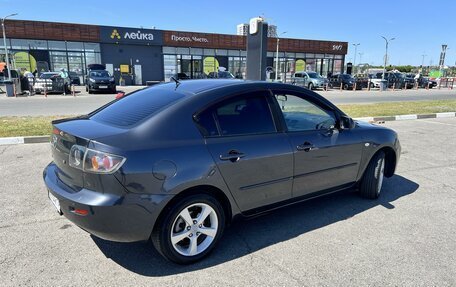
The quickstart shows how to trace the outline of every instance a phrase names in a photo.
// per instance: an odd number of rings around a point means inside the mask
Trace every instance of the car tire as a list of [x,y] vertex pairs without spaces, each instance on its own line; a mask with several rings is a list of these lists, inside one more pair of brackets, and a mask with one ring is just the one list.
[[348,84],[344,84],[343,87],[344,90],[349,90],[349,85]]
[[309,83],[308,85],[308,89],[311,90],[315,89],[314,88],[314,87],[313,83]]
[[[164,214],[156,224],[151,236],[152,242],[159,253],[168,260],[178,264],[189,264],[200,260],[205,257],[211,252],[222,235],[225,225],[225,215],[222,205],[213,197],[206,194],[198,194],[183,198],[174,204],[169,208],[163,210]],[[204,218],[199,218],[203,214]]]
[[378,151],[373,157],[369,163],[365,171],[359,187],[359,193],[362,197],[370,199],[375,199],[379,197],[381,190],[383,182],[384,177],[385,157],[385,153],[382,151]]

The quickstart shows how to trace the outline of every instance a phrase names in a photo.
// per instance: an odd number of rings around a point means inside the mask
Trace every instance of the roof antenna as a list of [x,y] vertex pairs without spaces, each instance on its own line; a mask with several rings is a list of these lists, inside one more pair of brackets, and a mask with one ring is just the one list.
[[177,89],[180,84],[180,81],[175,78],[173,75],[170,79],[176,83],[176,85],[175,89]]

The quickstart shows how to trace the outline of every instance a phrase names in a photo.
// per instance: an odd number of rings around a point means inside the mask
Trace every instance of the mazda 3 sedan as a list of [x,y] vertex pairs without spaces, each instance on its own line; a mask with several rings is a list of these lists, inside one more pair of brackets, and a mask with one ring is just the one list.
[[208,255],[222,236],[225,227],[237,216],[248,217],[273,209],[334,192],[349,189],[358,191],[361,196],[375,200],[380,194],[384,177],[390,177],[394,174],[401,147],[396,133],[390,129],[366,123],[354,121],[326,99],[307,89],[291,85],[276,83],[232,80],[196,80],[179,82],[175,81],[134,92],[110,103],[85,116],[54,121],[51,139],[53,161],[46,167],[43,174],[49,197],[59,213],[89,233],[106,240],[128,242],[152,240],[157,250],[167,259],[177,263],[186,264],[199,260]]

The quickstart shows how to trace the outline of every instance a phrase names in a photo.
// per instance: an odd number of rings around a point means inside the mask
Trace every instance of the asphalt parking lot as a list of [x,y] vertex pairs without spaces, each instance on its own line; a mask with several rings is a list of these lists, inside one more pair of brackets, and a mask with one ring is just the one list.
[[383,193],[377,201],[364,200],[351,193],[337,194],[300,204],[249,220],[237,222],[227,230],[220,244],[208,259],[190,266],[180,266],[167,262],[147,243],[124,244],[108,242],[91,236],[57,214],[47,197],[46,189],[42,180],[42,170],[51,159],[49,144],[0,146],[0,207],[0,286],[120,286],[124,285],[153,286],[426,286],[456,286],[456,118],[436,119],[388,122],[384,124],[398,131],[402,146],[402,154],[396,175],[384,182]]
[[[75,98],[71,95],[51,94],[46,98],[42,95],[26,96],[22,96],[15,98],[7,98],[4,94],[0,94],[0,116],[24,116],[57,115],[73,115],[86,114],[111,101],[115,98],[115,94],[88,94],[83,87],[76,87],[77,92]],[[381,92],[378,89],[370,91],[365,90],[361,91],[341,91],[337,89],[328,91],[318,90],[315,91],[337,105],[342,104],[363,104],[385,102],[410,101],[437,100],[445,100],[456,99],[456,91],[443,88],[427,90],[423,89],[415,90],[398,90],[394,91],[390,90]],[[142,86],[132,86],[120,87],[119,85],[118,90],[128,93],[145,87]]]

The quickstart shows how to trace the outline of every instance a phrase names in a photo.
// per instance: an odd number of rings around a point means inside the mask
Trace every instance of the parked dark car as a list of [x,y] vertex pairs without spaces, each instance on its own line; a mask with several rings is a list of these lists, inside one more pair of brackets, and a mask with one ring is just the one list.
[[[430,80],[429,77],[420,77],[418,81],[418,87],[421,88],[427,88],[429,83],[429,88],[432,88],[437,86],[437,82],[433,80]],[[414,84],[416,80],[415,79],[416,74],[408,73],[410,74],[406,74],[406,78],[410,79],[410,81],[413,80]]]
[[207,76],[207,78],[212,79],[235,79],[234,75],[231,72],[227,71],[219,71],[217,72],[210,72]]
[[33,85],[33,89],[36,94],[40,94],[45,92],[48,93],[64,93],[69,94],[70,92],[69,81],[65,81],[65,79],[61,77],[59,72],[44,72],[36,79]]
[[89,71],[87,76],[85,86],[86,84],[86,91],[90,94],[94,92],[103,92],[116,93],[116,85],[114,77],[107,71],[105,69],[104,65],[98,64],[93,64],[88,66]]
[[79,85],[77,86],[81,85],[81,81],[79,75],[75,72],[72,71],[68,72],[69,77],[72,85]]
[[[339,88],[341,87],[341,85],[344,90],[352,90],[354,87],[355,83],[357,83],[355,78],[352,76],[348,74],[337,74],[329,77],[329,82],[331,87],[335,88]],[[356,84],[356,89],[362,89],[362,85],[360,84],[361,85]]]
[[[388,88],[402,89],[403,88],[407,85],[408,89],[410,85],[410,84],[402,73],[394,72],[386,72],[385,74],[385,78],[384,78],[387,82]],[[376,79],[382,79],[382,77],[383,73],[377,73],[376,75]]]
[[177,73],[172,76],[173,77],[175,78],[173,79],[180,80],[187,80],[191,78],[185,73]]
[[95,236],[114,241],[129,242],[151,240],[159,252],[170,261],[185,264],[201,259],[212,250],[221,237],[225,226],[238,216],[249,217],[283,206],[341,190],[356,189],[362,197],[374,199],[380,195],[383,179],[393,175],[401,150],[397,134],[388,128],[353,120],[326,99],[307,89],[287,84],[230,80],[193,80],[156,85],[127,95],[104,106],[85,116],[54,121],[51,141],[53,160],[45,169],[43,174],[49,197],[60,214]]

